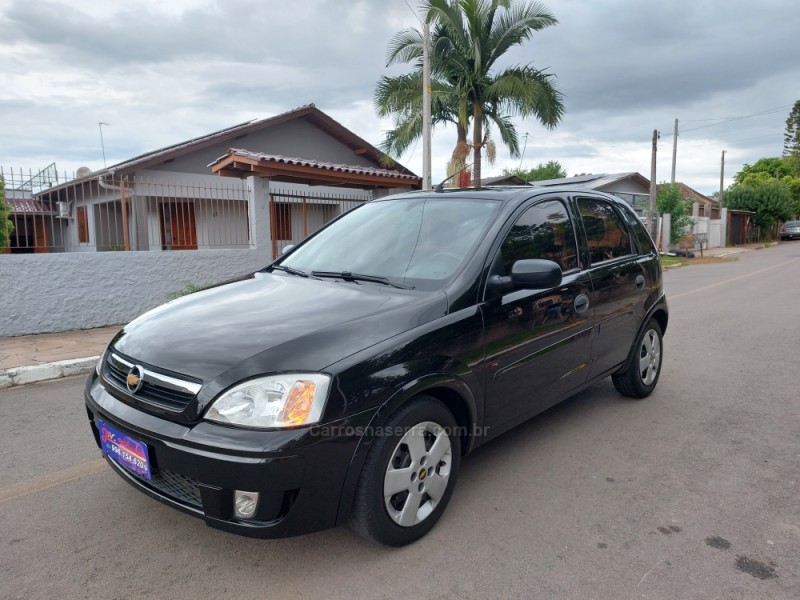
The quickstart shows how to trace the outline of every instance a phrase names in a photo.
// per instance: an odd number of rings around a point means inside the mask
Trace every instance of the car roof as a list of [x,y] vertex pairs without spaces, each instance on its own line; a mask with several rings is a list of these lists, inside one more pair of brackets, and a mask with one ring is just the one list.
[[479,188],[445,188],[441,191],[433,190],[415,190],[377,198],[373,201],[419,197],[420,195],[431,196],[438,196],[452,198],[487,199],[510,203],[538,196],[551,196],[559,194],[574,194],[598,196],[623,204],[628,205],[624,201],[615,196],[605,193],[574,186],[565,185],[563,186],[551,186],[543,188],[538,188],[530,186],[495,186]]

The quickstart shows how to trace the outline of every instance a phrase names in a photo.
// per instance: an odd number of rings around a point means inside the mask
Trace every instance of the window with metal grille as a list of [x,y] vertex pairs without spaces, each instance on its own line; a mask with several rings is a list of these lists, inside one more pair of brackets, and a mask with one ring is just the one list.
[[287,203],[280,203],[276,202],[273,205],[272,219],[273,217],[272,229],[273,239],[278,240],[292,240],[292,231],[291,204]]

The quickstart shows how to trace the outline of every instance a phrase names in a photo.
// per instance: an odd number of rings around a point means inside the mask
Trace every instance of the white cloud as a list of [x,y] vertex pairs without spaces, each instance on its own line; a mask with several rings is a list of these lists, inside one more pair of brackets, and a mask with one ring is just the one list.
[[[0,59],[5,67],[0,72],[0,165],[38,168],[55,161],[61,169],[102,166],[98,121],[112,123],[103,129],[109,163],[256,117],[263,117],[312,102],[375,145],[392,123],[378,118],[371,107],[374,84],[385,70],[385,47],[393,32],[418,24],[403,0],[306,0],[294,3],[176,0],[171,2],[66,0],[0,0]],[[523,165],[559,160],[569,173],[638,171],[649,178],[651,132],[659,128],[658,181],[670,178],[673,118],[681,119],[677,178],[706,193],[718,188],[720,152],[727,149],[726,182],[744,163],[780,153],[783,125],[792,103],[800,97],[799,72],[792,0],[766,0],[757,6],[742,2],[680,4],[575,0],[548,3],[561,24],[536,34],[531,43],[510,53],[504,64],[532,63],[557,75],[568,108],[563,123],[551,133],[532,121],[517,120],[519,134],[530,133]],[[454,143],[454,130],[439,129],[433,139],[433,180],[441,180]],[[499,146],[497,164],[483,167],[487,176],[521,164]],[[400,161],[420,174],[422,149],[418,143]],[[720,124],[704,120],[763,112],[780,106],[775,112]]]

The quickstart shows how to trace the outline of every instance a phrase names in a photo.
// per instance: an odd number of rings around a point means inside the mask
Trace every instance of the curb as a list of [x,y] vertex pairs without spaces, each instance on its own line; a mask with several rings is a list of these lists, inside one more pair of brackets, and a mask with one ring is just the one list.
[[100,356],[94,356],[85,358],[73,359],[35,365],[18,367],[0,370],[0,390],[27,384],[61,378],[89,373],[95,366]]
[[734,248],[727,251],[722,252],[716,255],[717,258],[723,258],[734,254],[738,254],[747,251],[743,249],[738,249]]

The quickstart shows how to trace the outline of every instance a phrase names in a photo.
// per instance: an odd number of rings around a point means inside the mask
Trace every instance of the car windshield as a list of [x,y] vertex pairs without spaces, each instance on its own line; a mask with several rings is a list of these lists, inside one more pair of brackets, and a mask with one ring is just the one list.
[[789,221],[784,224],[785,227],[799,227],[800,225],[800,221]]
[[280,262],[280,266],[319,276],[332,276],[337,273],[365,275],[384,278],[391,282],[407,284],[419,289],[439,289],[471,255],[490,224],[500,202],[483,199],[456,199],[438,196],[374,201],[355,209],[319,233]]

